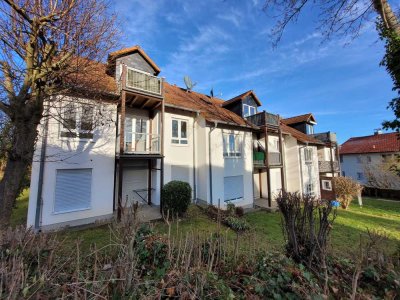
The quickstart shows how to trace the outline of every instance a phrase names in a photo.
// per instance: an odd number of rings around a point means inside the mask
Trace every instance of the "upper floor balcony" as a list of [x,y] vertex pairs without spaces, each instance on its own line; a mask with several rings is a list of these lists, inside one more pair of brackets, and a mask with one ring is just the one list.
[[246,117],[246,120],[255,125],[260,127],[265,126],[272,127],[276,128],[279,127],[279,116],[274,114],[272,114],[264,111],[259,113]]
[[319,160],[318,162],[319,168],[319,172],[321,173],[338,172],[339,172],[339,162],[337,161],[325,161]]
[[163,81],[162,78],[157,77],[139,70],[128,67],[126,67],[126,79],[125,86],[127,90],[135,90],[139,92],[156,96],[162,96],[162,85]]
[[322,133],[310,134],[311,136],[320,141],[326,143],[333,143],[333,144],[337,143],[337,140],[336,133],[332,132],[326,132]]

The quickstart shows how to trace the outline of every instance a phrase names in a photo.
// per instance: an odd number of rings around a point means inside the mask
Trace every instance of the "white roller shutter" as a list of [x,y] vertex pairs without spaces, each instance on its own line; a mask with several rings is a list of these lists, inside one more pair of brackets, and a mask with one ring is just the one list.
[[242,200],[244,196],[243,176],[230,176],[228,177],[224,177],[224,202],[229,201]]
[[90,208],[91,202],[92,169],[58,169],[56,175],[56,184],[55,195],[54,212],[56,213],[73,211],[86,209]]

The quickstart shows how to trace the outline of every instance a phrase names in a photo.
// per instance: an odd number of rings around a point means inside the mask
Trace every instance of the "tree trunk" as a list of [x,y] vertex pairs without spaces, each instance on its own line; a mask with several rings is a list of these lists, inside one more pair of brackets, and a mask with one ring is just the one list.
[[400,35],[400,23],[398,19],[392,10],[387,0],[372,0],[373,2],[374,8],[380,16],[386,27],[386,29],[393,30],[396,34]]
[[8,153],[4,175],[0,183],[0,230],[9,227],[12,210],[15,204],[15,201],[21,191],[24,179],[28,166],[31,164],[33,156],[35,143],[37,136],[37,127],[40,119],[34,114],[29,117],[22,117],[15,122],[13,138],[11,149]]

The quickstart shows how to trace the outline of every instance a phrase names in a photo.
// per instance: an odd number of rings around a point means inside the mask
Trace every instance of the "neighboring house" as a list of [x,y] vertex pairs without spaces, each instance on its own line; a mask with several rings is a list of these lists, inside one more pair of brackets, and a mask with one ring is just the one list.
[[387,188],[391,188],[390,182],[383,182],[379,183],[367,182],[373,178],[378,181],[397,181],[393,183],[395,186],[398,181],[396,177],[392,180],[388,177],[382,178],[383,174],[381,174],[384,164],[396,161],[400,154],[400,143],[399,134],[394,132],[384,134],[376,131],[374,135],[351,138],[341,145],[340,150],[340,156],[342,175],[350,177],[356,180],[360,183],[367,186],[378,184],[378,187]]
[[[282,122],[279,116],[264,112],[258,112],[261,103],[253,91],[249,91],[227,101],[171,85],[159,77],[160,69],[140,47],[136,46],[109,54],[107,65],[99,65],[96,75],[105,91],[101,99],[91,97],[90,93],[58,97],[49,110],[50,115],[55,117],[44,120],[39,128],[41,139],[37,142],[32,169],[31,184],[27,225],[39,229],[50,229],[70,225],[79,225],[110,218],[116,213],[120,215],[124,207],[136,202],[157,207],[161,205],[160,194],[163,185],[172,180],[188,181],[192,188],[194,201],[217,205],[225,209],[227,202],[247,208],[254,207],[256,199],[265,199],[270,207],[281,190],[296,191],[320,196],[318,155],[325,143]],[[306,123],[315,124],[315,120],[310,120]]]

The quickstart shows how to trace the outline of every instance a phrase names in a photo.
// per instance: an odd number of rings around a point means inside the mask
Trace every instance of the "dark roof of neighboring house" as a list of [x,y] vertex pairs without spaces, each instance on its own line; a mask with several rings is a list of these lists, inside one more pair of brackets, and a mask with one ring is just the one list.
[[281,125],[281,129],[284,134],[288,134],[295,138],[299,141],[305,143],[321,145],[324,145],[324,143],[314,138],[295,129],[283,123],[283,121],[282,119]]
[[180,87],[164,82],[164,94],[165,106],[169,105],[173,107],[198,111],[206,120],[211,122],[218,121],[233,125],[236,125],[250,127],[254,127],[253,125],[231,111],[220,106],[225,101],[223,100],[193,91],[188,91]]
[[312,122],[316,123],[316,121],[312,113],[308,113],[306,114],[305,114],[288,118],[282,120],[284,124],[285,123],[287,125],[295,124],[305,122]]
[[115,70],[115,60],[123,56],[129,55],[136,52],[140,53],[140,54],[152,67],[156,72],[156,76],[160,73],[160,69],[155,63],[145,52],[140,46],[137,45],[132,47],[121,49],[117,51],[110,53],[107,60],[108,64],[107,69],[107,74],[114,74]]
[[374,153],[396,152],[400,152],[400,137],[398,133],[394,132],[393,133],[379,134],[367,136],[359,137],[355,137],[351,138],[341,145],[340,150],[340,154],[351,154]]
[[226,107],[226,106],[236,102],[242,100],[249,95],[252,95],[256,102],[258,106],[260,106],[262,105],[260,101],[256,95],[252,90],[250,90],[233,98],[229,100],[225,101],[222,103],[222,107]]

